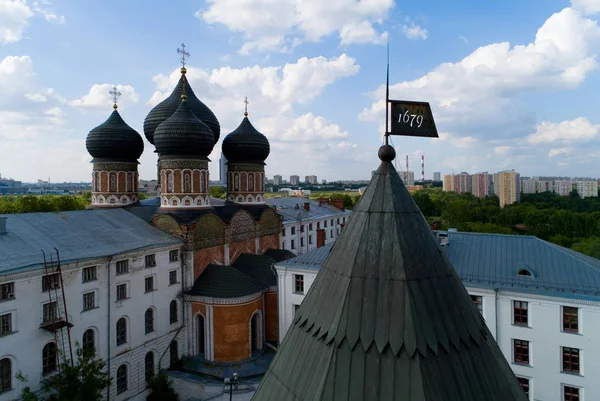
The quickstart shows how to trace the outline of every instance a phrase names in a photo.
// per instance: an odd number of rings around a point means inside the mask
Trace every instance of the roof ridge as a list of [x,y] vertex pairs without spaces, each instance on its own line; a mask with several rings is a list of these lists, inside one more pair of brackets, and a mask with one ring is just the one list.
[[[600,270],[600,266],[595,266],[590,263],[585,259],[587,258],[582,258],[568,251],[567,248],[561,246],[545,240],[535,237],[538,241],[541,241],[546,244],[548,244],[552,247],[567,255],[568,255],[572,258],[576,259],[589,266],[595,270]],[[582,254],[581,255],[588,257],[590,256],[583,254]],[[574,251],[572,251],[578,253],[580,252]],[[600,265],[600,261],[599,259],[599,263]]]

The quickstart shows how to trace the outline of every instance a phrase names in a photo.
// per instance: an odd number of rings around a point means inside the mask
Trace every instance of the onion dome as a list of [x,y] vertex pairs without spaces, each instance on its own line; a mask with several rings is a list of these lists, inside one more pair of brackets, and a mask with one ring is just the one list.
[[213,134],[210,128],[193,113],[191,107],[182,95],[184,99],[180,101],[179,106],[173,114],[164,121],[158,125],[154,133],[154,144],[159,155],[183,155],[208,156],[214,147],[215,141]]
[[135,161],[142,155],[144,148],[144,144],[140,134],[128,125],[127,125],[118,112],[115,104],[115,109],[106,121],[102,124],[91,130],[86,139],[86,147],[89,154],[96,159],[107,159],[130,160]]
[[222,151],[226,159],[230,162],[264,162],[270,153],[270,147],[269,142],[265,135],[256,130],[249,120],[246,112],[244,118],[238,127],[224,138],[222,146]]
[[185,90],[187,97],[188,106],[196,116],[208,126],[214,135],[214,142],[216,143],[220,136],[220,125],[214,113],[201,101],[197,98],[186,79],[183,73],[178,83],[169,97],[154,107],[147,116],[144,122],[144,133],[148,141],[154,145],[154,138],[157,127],[174,113],[180,105],[184,82],[186,86]]

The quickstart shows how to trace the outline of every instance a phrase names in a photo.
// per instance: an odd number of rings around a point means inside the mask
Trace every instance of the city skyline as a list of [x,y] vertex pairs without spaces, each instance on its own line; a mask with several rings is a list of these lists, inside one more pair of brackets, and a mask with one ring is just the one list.
[[[141,133],[145,114],[171,91],[179,75],[176,48],[184,41],[190,52],[188,76],[200,99],[215,111],[224,135],[237,127],[244,111],[244,98],[248,96],[250,119],[273,145],[265,173],[289,176],[310,164],[311,173],[328,180],[366,179],[377,164],[376,153],[384,128],[385,42],[391,43],[390,97],[430,101],[441,139],[392,138],[399,155],[409,154],[411,166],[420,166],[420,155],[425,155],[426,178],[433,172],[500,170],[513,168],[528,176],[543,175],[548,171],[567,176],[590,175],[600,151],[596,139],[600,131],[600,122],[593,95],[600,81],[596,59],[600,41],[600,27],[596,21],[600,6],[588,0],[538,0],[524,5],[515,1],[475,5],[459,0],[450,8],[438,0],[422,4],[396,4],[391,0],[374,0],[371,7],[360,7],[355,1],[335,0],[323,5],[324,9],[298,6],[290,0],[282,0],[283,7],[265,12],[266,3],[258,0],[248,1],[232,16],[230,0],[183,3],[180,7],[158,3],[141,18],[134,18],[143,3],[107,1],[102,4],[0,0],[5,4],[5,28],[0,33],[0,88],[4,95],[0,102],[1,171],[5,176],[28,182],[51,176],[54,181],[90,181],[90,158],[84,147],[86,133],[106,119],[112,108],[108,92],[114,84],[122,94],[118,108],[126,122]],[[140,178],[151,179],[156,175],[156,153],[147,141],[140,162]],[[210,157],[211,179],[219,180],[220,142]],[[260,15],[275,15],[266,22]],[[162,26],[160,36],[150,35]],[[477,18],[464,18],[466,11]]]

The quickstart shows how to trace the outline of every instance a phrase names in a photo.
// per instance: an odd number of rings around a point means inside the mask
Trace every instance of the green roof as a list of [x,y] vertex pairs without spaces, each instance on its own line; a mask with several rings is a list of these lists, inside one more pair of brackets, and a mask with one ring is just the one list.
[[237,298],[257,293],[264,290],[265,286],[234,267],[209,264],[199,277],[196,280],[193,286],[187,293],[189,295],[218,298]]

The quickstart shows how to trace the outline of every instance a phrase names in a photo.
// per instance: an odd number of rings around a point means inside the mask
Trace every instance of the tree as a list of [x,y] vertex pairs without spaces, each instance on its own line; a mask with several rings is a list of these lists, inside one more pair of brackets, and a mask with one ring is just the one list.
[[147,397],[147,401],[178,401],[179,397],[173,388],[170,380],[165,373],[161,371],[157,374],[149,378],[148,381],[147,387],[150,391],[150,393]]
[[210,196],[214,197],[215,198],[225,199],[226,197],[226,192],[223,187],[219,186],[214,186],[210,187]]

